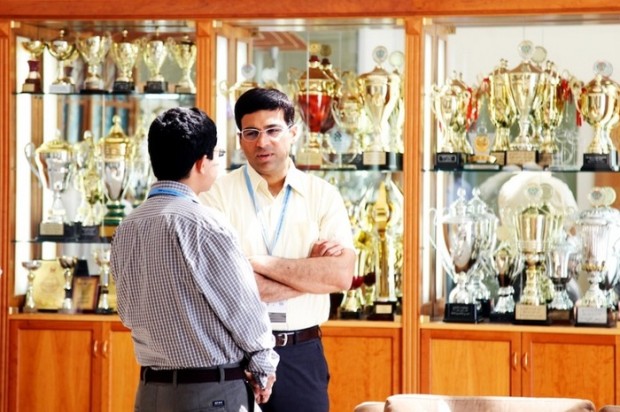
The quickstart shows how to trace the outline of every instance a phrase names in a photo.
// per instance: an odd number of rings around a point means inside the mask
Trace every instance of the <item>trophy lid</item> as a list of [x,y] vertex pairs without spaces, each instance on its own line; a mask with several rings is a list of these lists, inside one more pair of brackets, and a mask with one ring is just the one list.
[[60,131],[56,131],[55,139],[42,143],[35,151],[37,155],[46,154],[56,153],[60,153],[64,152],[70,155],[74,154],[73,153],[73,146],[66,141],[62,139]]
[[104,159],[109,159],[112,157],[127,157],[131,155],[131,140],[125,133],[120,125],[121,119],[119,115],[114,115],[112,119],[113,124],[110,129],[108,135],[101,139],[100,143],[102,147],[103,155]]

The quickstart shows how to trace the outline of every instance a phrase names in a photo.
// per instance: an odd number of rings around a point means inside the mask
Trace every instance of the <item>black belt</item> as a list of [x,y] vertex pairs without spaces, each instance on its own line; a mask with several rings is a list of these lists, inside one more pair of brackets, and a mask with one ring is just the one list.
[[317,339],[321,337],[321,331],[319,326],[314,326],[309,328],[295,331],[272,331],[276,341],[275,346],[281,347],[293,345],[305,342],[310,340]]
[[245,379],[244,367],[241,366],[228,368],[198,369],[159,370],[155,370],[149,367],[142,366],[140,372],[141,380],[145,383],[151,382],[164,383],[174,383],[176,378],[176,384],[202,383],[209,382],[231,381],[236,380]]

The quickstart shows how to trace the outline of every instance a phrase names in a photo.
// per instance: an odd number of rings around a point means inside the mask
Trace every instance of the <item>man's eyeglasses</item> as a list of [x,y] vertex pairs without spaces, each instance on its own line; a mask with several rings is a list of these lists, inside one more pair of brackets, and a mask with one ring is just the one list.
[[244,140],[249,141],[254,141],[258,139],[262,132],[272,140],[276,140],[280,139],[285,132],[289,130],[289,127],[275,126],[262,130],[254,128],[246,128],[240,131],[239,134]]

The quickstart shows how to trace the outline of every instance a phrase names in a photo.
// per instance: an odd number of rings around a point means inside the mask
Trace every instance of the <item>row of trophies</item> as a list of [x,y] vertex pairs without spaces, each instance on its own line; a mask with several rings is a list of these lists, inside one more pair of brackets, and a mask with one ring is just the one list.
[[127,30],[122,30],[120,41],[114,41],[110,33],[87,35],[77,34],[73,42],[65,37],[65,30],[61,30],[58,37],[48,41],[39,39],[21,42],[22,47],[31,54],[28,62],[29,72],[21,91],[25,93],[42,93],[41,64],[40,57],[46,49],[57,62],[57,77],[50,86],[49,93],[76,93],[76,85],[71,75],[73,69],[72,62],[80,56],[87,65],[87,72],[83,84],[79,88],[81,93],[108,93],[105,82],[101,75],[101,68],[109,54],[116,67],[116,76],[112,88],[113,93],[131,93],[135,91],[134,70],[141,56],[150,75],[144,86],[144,93],[168,93],[168,82],[161,73],[161,69],[168,56],[172,56],[182,73],[179,81],[174,87],[175,93],[195,93],[196,89],[191,77],[192,68],[196,60],[197,46],[186,34],[180,41],[170,37],[165,40],[161,39],[157,31],[153,37],[143,37],[132,40],[129,39]]
[[[503,207],[499,217],[481,200],[479,188],[474,188],[471,200],[466,200],[465,188],[458,189],[458,198],[446,209],[437,213],[434,220],[437,231],[437,257],[454,284],[445,307],[444,322],[479,322],[487,318],[493,322],[511,322],[525,324],[574,324],[578,326],[616,326],[618,310],[618,296],[615,290],[620,272],[620,212],[611,206],[615,200],[615,191],[609,187],[594,187],[589,194],[590,208],[581,211],[555,205],[550,201],[554,190],[549,183],[536,183],[528,186],[523,194],[527,199],[525,207]],[[589,287],[583,296],[570,296],[566,286],[579,275],[586,276]],[[484,280],[495,277],[499,286],[497,296],[493,300]],[[519,300],[515,302],[515,286],[519,288]]]
[[[373,51],[373,59],[376,65],[372,71],[358,75],[351,71],[340,71],[332,66],[329,57],[331,50],[328,45],[312,43],[309,50],[311,55],[305,70],[291,69],[288,74],[288,87],[283,87],[274,81],[265,82],[264,87],[280,88],[290,96],[302,121],[304,135],[295,155],[295,162],[298,167],[306,169],[336,168],[402,170],[404,111],[402,72],[405,57],[401,51],[388,52],[386,47],[378,46]],[[221,85],[222,91],[229,96],[232,105],[242,93],[259,85],[253,78],[257,72],[254,66],[246,65],[242,71],[244,79],[231,86]],[[392,72],[383,67],[388,60],[393,67]]]
[[[43,264],[43,260],[31,260],[22,262],[22,266],[28,271],[27,278],[27,288],[22,312],[26,313],[36,313],[40,311],[56,311],[60,313],[69,314],[80,312],[93,311],[100,314],[110,314],[115,313],[115,289],[110,287],[113,280],[110,271],[110,248],[102,248],[94,251],[93,256],[96,263],[99,267],[99,276],[75,276],[80,260],[74,256],[61,256],[57,258],[58,264],[63,270],[63,288],[50,287],[43,279],[36,284],[37,276],[44,276],[53,277],[53,273],[37,273]],[[89,286],[87,290],[82,290],[80,295],[74,292],[78,285],[84,284]],[[79,282],[85,278],[90,282]],[[54,284],[54,279],[50,279],[50,283]]]
[[[113,123],[107,135],[96,142],[89,131],[84,132],[84,139],[72,145],[58,136],[53,140],[45,142],[36,148],[30,142],[24,149],[34,174],[46,189],[53,193],[51,208],[46,213],[39,226],[38,240],[60,241],[96,242],[111,237],[125,215],[126,201],[135,207],[143,201],[153,180],[148,152],[146,130],[141,120],[133,137],[127,136],[121,126],[120,116],[113,116]],[[80,201],[75,218],[69,218],[63,201],[63,195],[71,185],[80,193]]]
[[[471,169],[495,169],[506,166],[549,168],[559,170],[573,167],[558,161],[558,140],[556,133],[569,107],[577,110],[577,126],[581,124],[581,117],[594,128],[594,135],[583,155],[581,170],[594,171],[618,171],[618,154],[609,134],[620,120],[620,85],[610,78],[613,69],[610,63],[602,61],[596,62],[594,66],[595,77],[586,84],[570,75],[561,75],[557,70],[554,63],[546,59],[546,51],[541,46],[535,47],[531,41],[523,41],[518,48],[522,61],[512,69],[508,69],[508,62],[502,58],[497,67],[474,89],[464,82],[461,75],[455,73],[444,86],[434,85],[431,93],[432,109],[439,123],[442,134],[435,158],[435,168],[440,170]],[[482,116],[489,118],[496,130],[493,138],[485,129],[473,132],[474,137],[470,143],[467,134],[474,123]],[[519,131],[513,136],[511,131],[516,124]]]

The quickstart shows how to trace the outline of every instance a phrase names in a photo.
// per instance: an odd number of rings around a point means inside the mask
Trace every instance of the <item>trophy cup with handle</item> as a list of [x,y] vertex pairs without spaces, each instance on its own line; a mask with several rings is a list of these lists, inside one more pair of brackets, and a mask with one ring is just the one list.
[[541,104],[539,110],[532,111],[532,115],[541,126],[542,130],[542,139],[539,150],[539,164],[544,167],[550,166],[552,162],[553,156],[558,150],[555,133],[556,129],[560,125],[564,111],[565,100],[565,96],[562,79],[556,70],[553,62],[547,60],[544,72],[546,74],[543,78]]
[[129,187],[132,167],[131,163],[132,155],[132,141],[124,132],[120,124],[120,117],[116,114],[112,120],[113,124],[107,136],[100,140],[99,144],[101,149],[102,175],[104,186],[104,191],[107,202],[106,204],[107,212],[104,218],[100,233],[103,238],[111,238],[117,227],[125,216],[123,200]]
[[22,309],[23,313],[36,313],[38,310],[34,298],[34,282],[36,274],[35,272],[41,267],[42,263],[40,260],[31,260],[22,262],[22,266],[28,271],[27,278],[27,289],[25,298],[25,302]]
[[583,155],[583,164],[581,170],[590,171],[611,171],[618,170],[618,157],[616,148],[606,140],[605,131],[611,123],[615,123],[619,104],[620,85],[614,81],[610,79],[613,69],[611,63],[600,61],[594,65],[595,77],[585,85],[577,79],[571,79],[571,87],[579,113],[594,129],[594,135]]
[[93,252],[95,261],[100,269],[100,279],[98,303],[95,312],[101,314],[111,314],[115,312],[115,309],[111,307],[109,298],[110,275],[110,256],[111,252],[109,248],[101,248]]
[[72,256],[62,256],[58,258],[59,265],[64,269],[64,278],[65,282],[64,287],[64,298],[59,312],[67,314],[75,313],[75,308],[73,307],[72,294],[72,287],[73,271],[77,264],[79,258]]
[[98,239],[102,217],[103,187],[100,170],[100,155],[98,152],[98,147],[94,142],[91,131],[86,130],[83,135],[83,140],[74,145],[76,170],[75,177],[75,186],[81,195],[80,205],[78,207],[76,218],[76,230],[78,239],[85,241]]
[[182,73],[181,78],[174,88],[176,93],[185,93],[196,94],[196,88],[191,77],[191,70],[196,60],[197,50],[196,45],[187,34],[179,41],[177,41],[171,37],[166,40],[166,45],[170,53],[181,70]]
[[340,168],[355,168],[354,163],[360,152],[360,143],[361,135],[360,130],[364,121],[364,108],[362,99],[357,81],[357,77],[355,73],[348,71],[342,74],[342,85],[340,98],[332,102],[332,116],[336,125],[332,130],[332,146],[336,155],[335,167]]
[[497,299],[489,316],[490,322],[512,322],[514,319],[515,311],[514,288],[511,284],[515,278],[523,269],[523,261],[520,254],[515,249],[505,236],[499,234],[503,231],[498,229],[498,239],[500,239],[500,243],[494,254],[493,264],[497,274],[497,278],[499,286]]
[[157,30],[154,37],[150,38],[142,38],[141,42],[142,46],[142,54],[143,60],[149,72],[149,77],[144,87],[144,93],[166,93],[168,90],[168,84],[167,82],[161,73],[161,68],[168,56],[168,49],[164,41],[159,38],[159,30]]
[[29,73],[22,87],[22,93],[41,93],[42,89],[40,61],[39,59],[46,47],[45,43],[41,40],[35,39],[21,42],[22,47],[30,53],[30,58],[28,59]]
[[74,43],[65,38],[65,30],[60,30],[58,37],[46,43],[47,49],[51,56],[55,58],[57,62],[57,77],[50,86],[49,93],[62,94],[75,93],[75,84],[70,75],[73,68],[68,63],[72,62],[79,54]]
[[133,208],[138,207],[146,198],[151,185],[154,179],[148,149],[148,140],[147,131],[144,124],[143,117],[139,115],[136,131],[132,137],[131,154],[131,158],[132,170],[130,182],[126,197],[130,201]]
[[68,187],[74,168],[74,152],[72,146],[60,138],[60,132],[57,132],[56,138],[43,144],[35,149],[33,143],[28,143],[25,148],[25,153],[33,172],[44,187],[53,192],[53,199],[51,207],[39,226],[39,239],[57,240],[73,236],[74,227],[68,223],[66,216],[66,210],[63,203],[62,195]]
[[507,60],[501,59],[499,64],[489,76],[489,100],[488,104],[490,117],[491,121],[496,128],[493,146],[491,149],[491,155],[495,157],[498,164],[502,166],[506,164],[506,154],[510,147],[510,129],[518,117],[514,99],[511,92],[509,82],[507,64]]
[[85,37],[79,36],[76,39],[76,46],[81,56],[87,64],[87,75],[84,81],[84,86],[81,90],[82,93],[102,93],[106,92],[105,85],[100,73],[102,64],[110,48],[112,41],[110,33],[107,32],[101,35],[93,35]]
[[564,239],[560,240],[556,246],[548,251],[546,264],[549,275],[554,285],[555,289],[553,300],[548,305],[548,315],[552,323],[572,323],[574,320],[573,312],[574,304],[567,291],[566,286],[570,280],[574,278],[574,263],[579,256],[579,238],[566,235]]
[[112,42],[110,53],[118,71],[118,74],[113,84],[113,93],[130,93],[135,91],[135,84],[133,78],[133,71],[140,53],[141,42],[137,39],[129,42],[127,29],[121,32],[122,38],[120,42]]

